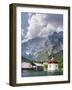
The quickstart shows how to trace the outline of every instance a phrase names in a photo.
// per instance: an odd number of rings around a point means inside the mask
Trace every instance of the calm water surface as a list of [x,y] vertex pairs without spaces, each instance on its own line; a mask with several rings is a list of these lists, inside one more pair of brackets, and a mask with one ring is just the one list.
[[22,70],[21,75],[22,77],[26,77],[37,76],[46,76],[59,75],[63,75],[63,71],[55,71],[51,72],[45,71],[40,71],[28,70]]

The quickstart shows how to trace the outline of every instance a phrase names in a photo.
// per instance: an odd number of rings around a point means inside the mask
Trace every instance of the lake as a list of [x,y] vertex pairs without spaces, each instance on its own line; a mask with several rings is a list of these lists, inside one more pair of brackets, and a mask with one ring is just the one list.
[[40,76],[50,76],[59,75],[63,75],[63,71],[62,70],[54,71],[49,72],[51,71],[41,71],[29,70],[22,70],[21,75],[23,77],[27,77]]

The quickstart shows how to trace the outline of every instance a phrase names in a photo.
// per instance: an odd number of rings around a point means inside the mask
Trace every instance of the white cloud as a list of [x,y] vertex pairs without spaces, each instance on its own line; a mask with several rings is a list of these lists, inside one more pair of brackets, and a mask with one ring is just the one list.
[[63,27],[62,26],[58,26],[56,31],[58,32],[63,31]]
[[39,36],[44,37],[48,37],[48,35],[53,33],[56,29],[56,27],[54,25],[48,24],[44,27],[43,28],[39,34]]
[[47,24],[45,18],[46,20],[46,16],[48,15],[43,14],[45,15],[41,14],[36,14],[32,15],[32,16],[29,20],[28,22],[29,24],[28,30],[27,37],[31,39],[32,38],[39,36],[39,34],[44,26]]
[[33,14],[32,13],[28,13],[28,15],[30,18]]
[[46,22],[47,15],[45,14],[33,14],[31,18],[32,19],[28,19],[30,20],[28,21],[30,25],[37,24],[39,24],[41,26],[46,25],[47,21]]
[[[61,20],[60,23],[58,23],[58,17],[57,17],[57,22],[56,19],[53,19],[54,17],[53,15],[50,16],[50,15],[47,14],[31,14],[30,12],[29,15],[31,16],[29,17],[28,24],[30,25],[28,27],[27,29],[28,29],[28,31],[26,37],[27,39],[31,39],[36,37],[45,37],[48,36],[48,34],[52,34],[53,33],[53,31],[57,31],[58,32],[64,30],[62,29],[62,25],[60,25],[61,24]],[[52,22],[52,19],[53,19],[53,22]],[[55,18],[56,18],[56,15]],[[51,19],[51,22],[50,19]],[[51,17],[52,16],[52,18]],[[54,21],[55,20],[55,21]],[[57,23],[57,24],[56,24]]]
[[21,36],[24,36],[24,29],[22,29],[21,32]]

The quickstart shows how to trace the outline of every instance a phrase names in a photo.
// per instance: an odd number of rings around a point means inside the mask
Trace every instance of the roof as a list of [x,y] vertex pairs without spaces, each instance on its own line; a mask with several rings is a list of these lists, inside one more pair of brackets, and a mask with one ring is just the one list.
[[42,66],[44,65],[37,63],[33,63],[37,66]]
[[48,59],[48,63],[51,64],[53,63],[58,64],[58,61],[56,60],[52,57],[49,61]]

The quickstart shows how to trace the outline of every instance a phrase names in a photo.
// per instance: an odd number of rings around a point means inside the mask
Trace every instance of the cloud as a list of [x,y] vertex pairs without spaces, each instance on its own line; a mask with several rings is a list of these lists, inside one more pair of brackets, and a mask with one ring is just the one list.
[[31,19],[28,20],[29,24],[31,25],[35,24],[39,24],[41,26],[46,25],[47,21],[46,20],[47,15],[45,14],[33,14],[31,18]]
[[56,27],[55,26],[51,24],[48,24],[44,27],[43,28],[39,34],[40,37],[48,37],[48,35],[53,33],[56,29]]
[[28,13],[29,18],[32,18],[30,17],[34,14],[31,13]]
[[59,32],[63,31],[63,27],[62,26],[58,26],[56,31]]
[[25,36],[24,29],[22,29],[21,32],[21,39],[23,40]]
[[27,29],[28,29],[28,31],[26,37],[27,39],[31,39],[37,37],[46,37],[49,35],[47,34],[52,34],[52,32],[57,31],[58,32],[63,30],[63,16],[59,14],[37,14],[33,13],[35,14],[29,13],[29,17],[28,22],[29,25]]
[[63,24],[63,15],[61,14],[48,14],[47,20],[49,21],[47,22],[54,24],[55,27],[56,25],[56,27],[60,25],[62,26]]
[[27,37],[31,39],[32,38],[39,36],[39,34],[44,26],[47,24],[46,19],[45,21],[46,15],[40,14],[36,14],[32,15],[32,16],[28,21],[29,25],[28,30]]

